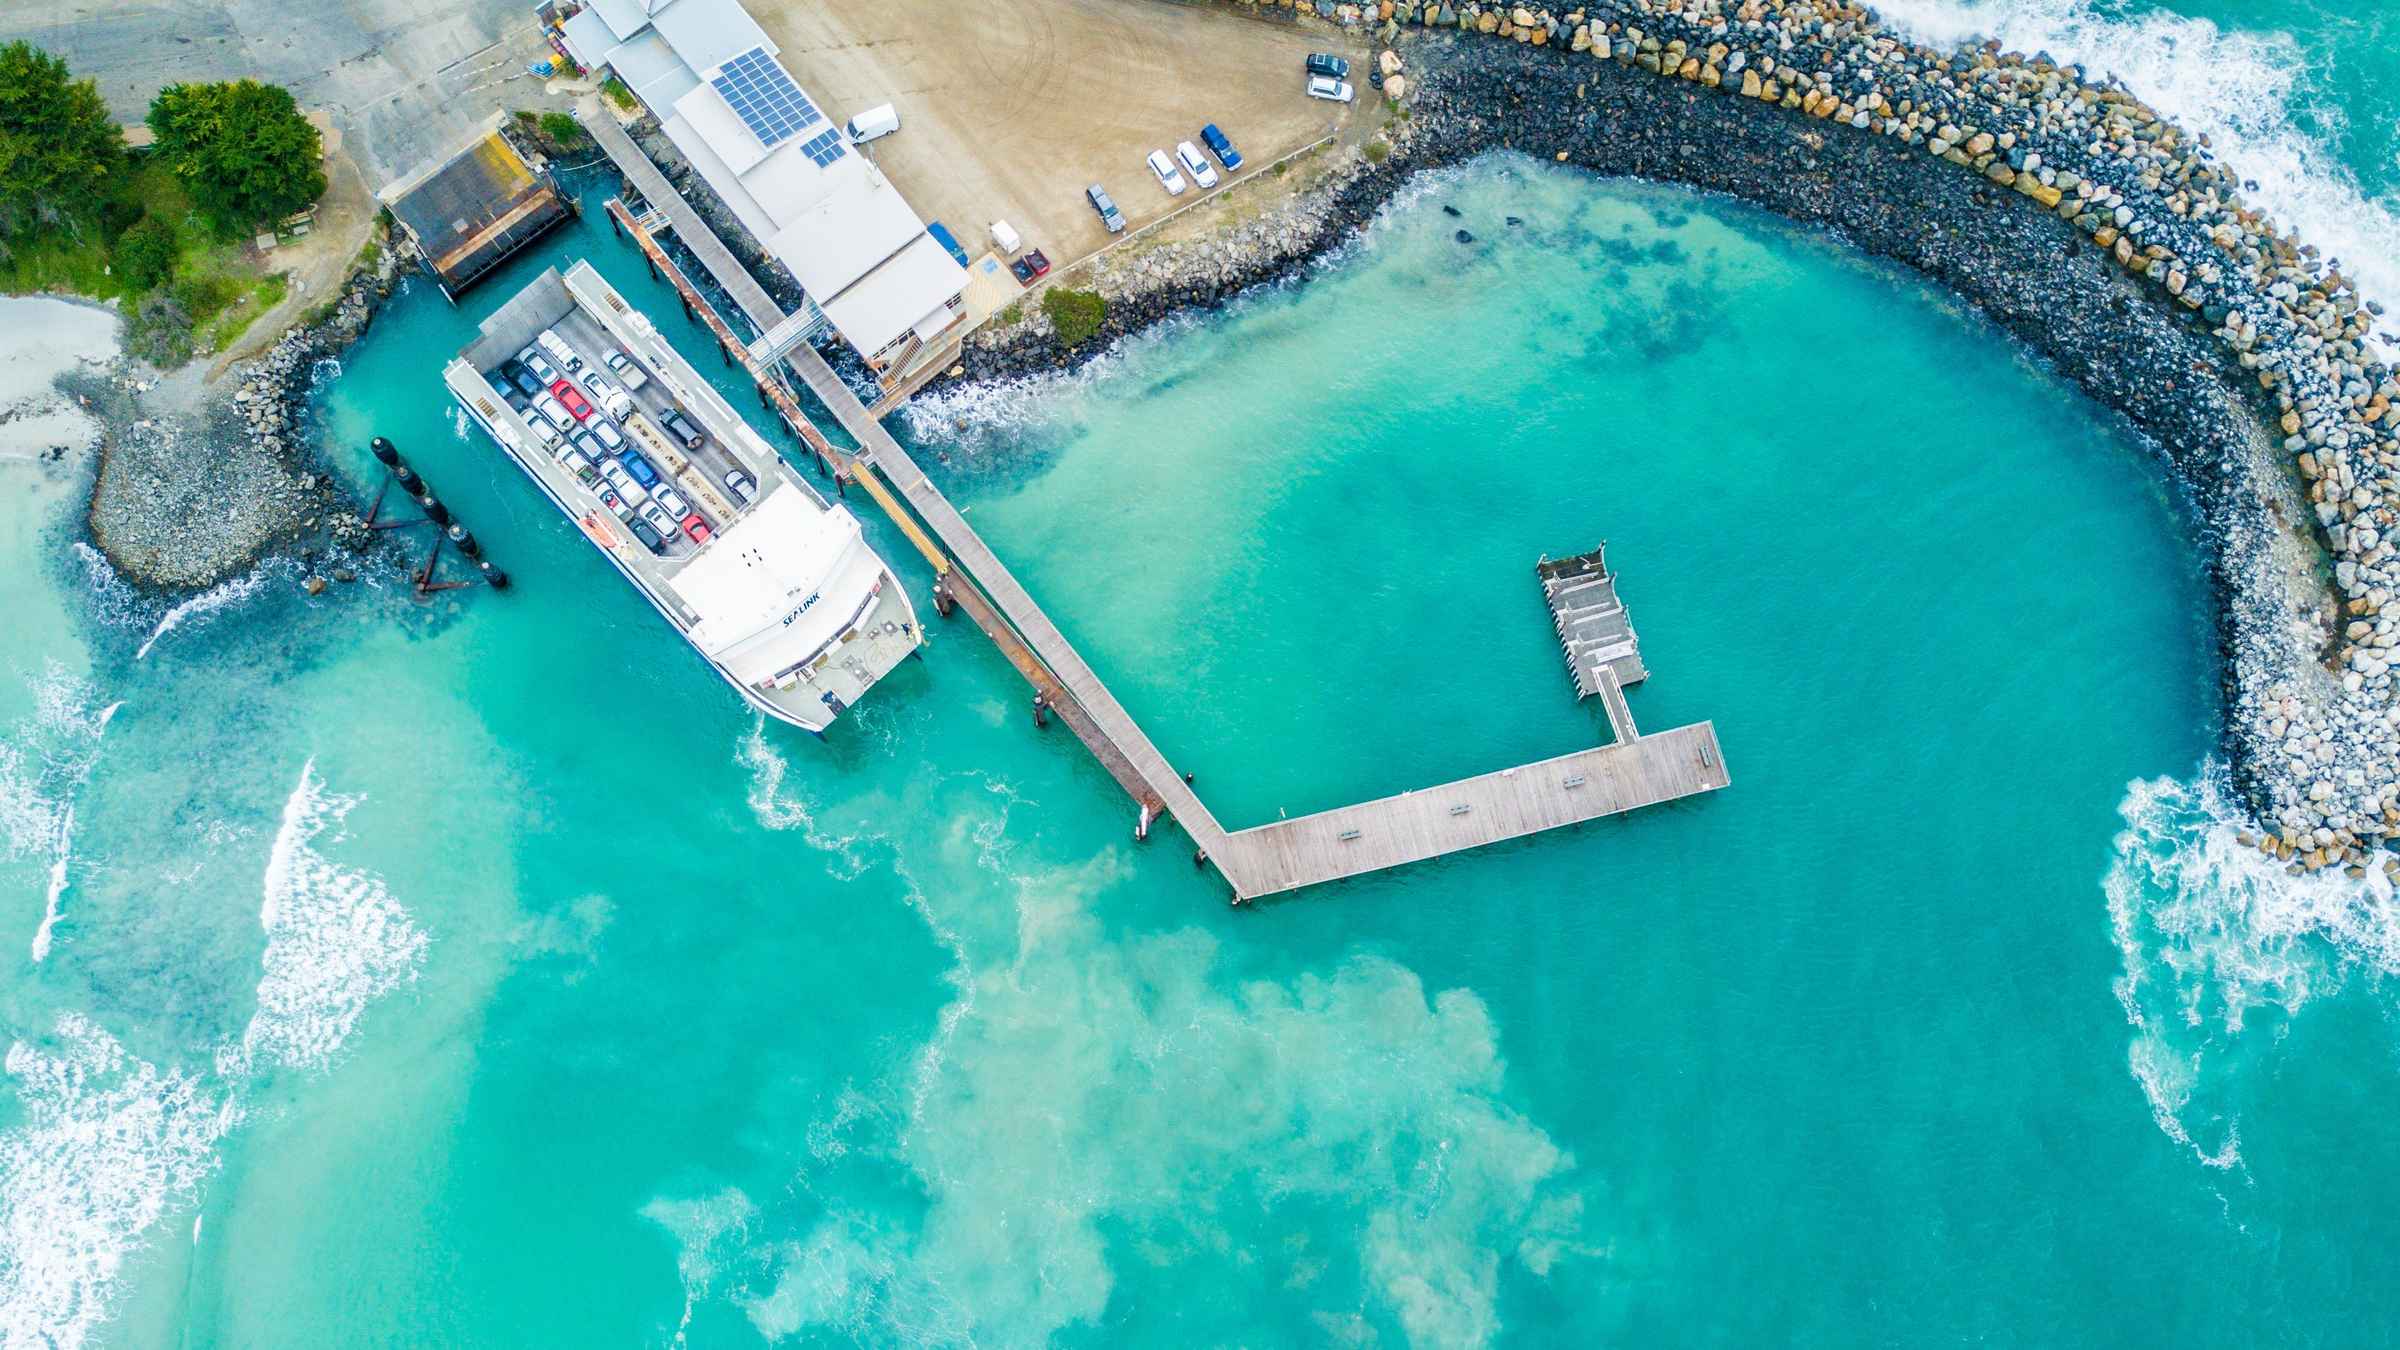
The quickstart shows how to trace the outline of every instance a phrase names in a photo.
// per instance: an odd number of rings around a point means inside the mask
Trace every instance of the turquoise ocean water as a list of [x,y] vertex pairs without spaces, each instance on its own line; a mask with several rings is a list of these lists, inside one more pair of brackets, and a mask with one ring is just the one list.
[[[2209,606],[2185,508],[2146,449],[1939,294],[1737,206],[1496,157],[1430,177],[1316,279],[1140,339],[1076,378],[921,405],[904,429],[981,528],[1229,823],[1251,823],[1595,743],[1605,722],[1573,701],[1530,566],[1607,539],[1655,674],[1631,699],[1646,726],[1715,719],[1735,785],[1712,797],[1236,912],[1174,831],[1137,846],[1124,800],[1063,732],[1032,729],[1023,685],[971,627],[953,623],[822,742],[749,716],[446,401],[437,368],[514,285],[504,277],[457,309],[414,287],[325,381],[325,432],[362,483],[369,434],[393,437],[518,579],[515,592],[414,603],[383,572],[313,600],[284,563],[162,615],[78,551],[72,478],[0,461],[1,960],[0,1333],[11,1345],[1670,1344],[2358,1345],[2391,1341],[2400,1297],[2382,1271],[2400,1165],[2389,898],[2253,867],[2219,821]],[[2230,4],[2209,15],[2012,11],[2094,42],[2214,21],[2211,54],[2297,60],[2256,125],[2311,147],[2304,185],[2384,230],[2400,56],[2359,57],[2354,15]],[[512,274],[586,255],[700,357],[707,341],[598,226],[557,236]],[[860,513],[920,596],[928,576],[878,513]]]

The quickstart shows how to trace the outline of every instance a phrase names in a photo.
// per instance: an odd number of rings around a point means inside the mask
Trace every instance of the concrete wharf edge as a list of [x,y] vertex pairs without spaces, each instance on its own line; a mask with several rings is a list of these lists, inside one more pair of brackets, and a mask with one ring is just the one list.
[[[1141,808],[1140,834],[1160,810],[1172,815],[1233,888],[1237,903],[1600,818],[1730,785],[1711,722],[1636,737],[1620,689],[1612,690],[1611,721],[1623,739],[1607,746],[1236,832],[1226,830],[970,524],[816,351],[801,344],[782,358],[861,446],[855,460],[828,444],[772,371],[761,367],[621,202],[609,208],[717,337],[728,361],[739,360],[767,400],[818,455],[863,484],[932,563],[945,587]],[[764,334],[781,321],[782,312],[612,118],[598,110],[584,118],[610,155]],[[937,549],[875,478],[880,470],[941,543]]]

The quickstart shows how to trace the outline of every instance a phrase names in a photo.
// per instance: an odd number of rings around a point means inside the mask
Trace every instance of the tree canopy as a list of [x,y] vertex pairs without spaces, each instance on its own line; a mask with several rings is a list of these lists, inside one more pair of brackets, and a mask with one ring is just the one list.
[[0,233],[15,233],[36,225],[90,217],[107,197],[124,157],[122,136],[91,79],[73,80],[64,61],[21,40],[0,45]]
[[246,79],[235,82],[173,85],[160,92],[146,119],[156,138],[157,151],[178,176],[196,206],[223,232],[236,233],[301,211],[325,191],[320,133],[299,111],[288,89]]

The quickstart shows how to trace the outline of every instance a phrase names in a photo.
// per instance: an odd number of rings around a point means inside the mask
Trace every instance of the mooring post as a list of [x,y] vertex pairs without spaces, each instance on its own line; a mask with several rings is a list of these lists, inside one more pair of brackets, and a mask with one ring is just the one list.
[[1193,864],[1196,869],[1204,867],[1207,861],[1205,851],[1196,847],[1193,854]]
[[690,297],[679,290],[678,294],[679,302],[687,321],[696,320],[696,315]]
[[1043,694],[1037,692],[1034,696],[1032,706],[1034,722],[1037,729],[1046,729],[1048,703]]
[[622,240],[623,234],[622,224],[614,212],[603,212],[608,216],[613,235]]
[[837,491],[837,497],[846,498],[846,484],[848,480],[848,475],[837,471],[834,475],[834,481]]

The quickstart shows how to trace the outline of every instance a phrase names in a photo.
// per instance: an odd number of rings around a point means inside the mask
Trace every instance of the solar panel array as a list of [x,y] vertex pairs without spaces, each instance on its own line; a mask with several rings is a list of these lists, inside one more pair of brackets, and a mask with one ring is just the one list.
[[823,120],[822,114],[763,48],[754,48],[725,63],[710,82],[764,146],[771,147]]
[[827,166],[840,159],[845,152],[842,131],[838,128],[829,128],[805,142],[801,148],[819,167]]

